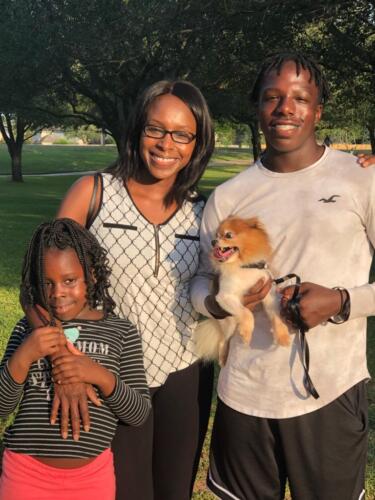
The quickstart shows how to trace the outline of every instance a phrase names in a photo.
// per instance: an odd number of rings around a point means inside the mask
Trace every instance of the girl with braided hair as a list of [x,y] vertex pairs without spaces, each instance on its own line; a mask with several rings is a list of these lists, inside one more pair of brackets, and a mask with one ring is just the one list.
[[[23,306],[37,308],[45,326],[33,329],[26,318],[22,318],[14,328],[0,366],[0,417],[6,417],[19,406],[14,422],[5,432],[4,440],[5,448],[0,486],[0,500],[19,498],[25,500],[71,500],[84,498],[110,500],[115,499],[115,480],[112,454],[110,444],[119,420],[136,427],[144,422],[150,410],[150,398],[145,375],[141,342],[137,331],[131,323],[114,315],[115,304],[108,292],[110,272],[105,251],[92,234],[71,219],[58,219],[41,225],[35,231],[26,253],[22,270],[21,299]],[[97,389],[100,405],[90,407],[91,427],[79,437],[70,431],[61,438],[59,428],[50,423],[53,381],[58,384],[77,382],[90,383]],[[61,354],[61,348],[72,343],[74,353]]]

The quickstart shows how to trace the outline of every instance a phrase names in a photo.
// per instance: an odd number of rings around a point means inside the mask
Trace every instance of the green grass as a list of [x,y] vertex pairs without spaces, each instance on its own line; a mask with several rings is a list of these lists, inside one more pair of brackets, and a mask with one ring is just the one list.
[[[0,355],[3,351],[9,335],[15,323],[21,315],[21,310],[18,304],[18,287],[20,276],[21,259],[27,242],[37,224],[53,217],[61,199],[68,188],[78,175],[63,177],[26,177],[24,183],[13,183],[5,176],[0,177],[0,216],[2,223],[2,231],[0,249]],[[27,146],[25,152],[25,173],[46,171],[50,172],[95,170],[102,168],[115,158],[115,149],[110,147]],[[200,184],[203,192],[207,194],[218,184],[240,171],[250,160],[249,150],[220,150],[216,152],[212,165],[206,172]],[[369,382],[369,392],[370,440],[367,479],[367,499],[375,499],[375,383]],[[194,500],[211,500],[215,497],[205,490],[205,476],[208,462],[209,432],[205,444],[194,494]],[[375,373],[375,318],[370,318],[369,323],[368,348],[368,357],[370,372]],[[0,145],[0,172],[6,172],[6,161],[4,147]],[[0,435],[4,426],[4,422],[0,423]]]
[[[81,172],[97,170],[104,168],[116,159],[117,153],[115,146],[73,146],[67,145],[59,146],[25,145],[23,149],[23,154],[22,161],[24,174],[38,174],[72,172]],[[224,165],[233,160],[237,162],[250,164],[252,156],[248,148],[237,149],[221,148],[214,153],[212,160],[212,164]],[[10,175],[11,171],[11,167],[10,158],[6,146],[0,143],[0,174]]]
[[[103,147],[99,146],[55,146],[25,145],[23,149],[23,154],[22,158],[24,174],[52,173],[71,172],[81,172],[102,169],[117,158],[117,149],[113,146],[107,146]],[[0,174],[10,174],[11,170],[10,161],[6,146],[3,144],[0,145]]]

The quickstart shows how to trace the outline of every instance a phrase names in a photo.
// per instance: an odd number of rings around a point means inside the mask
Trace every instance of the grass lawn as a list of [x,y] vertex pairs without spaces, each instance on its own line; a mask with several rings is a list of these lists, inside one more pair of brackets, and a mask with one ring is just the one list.
[[[10,331],[21,314],[17,299],[21,260],[27,242],[36,225],[43,221],[53,217],[63,195],[78,175],[57,177],[26,177],[24,183],[13,183],[5,176],[0,176],[0,216],[2,223],[2,233],[0,249],[0,355],[4,350]],[[63,146],[26,146],[24,155],[25,165],[25,173],[44,172],[82,171],[102,168],[115,158],[115,150],[109,146],[91,148]],[[244,168],[244,164],[250,163],[250,155],[248,150],[222,150],[217,151],[210,167],[205,174],[201,182],[202,191],[208,194],[215,186]],[[370,421],[370,441],[367,477],[367,499],[375,499],[375,384],[371,381],[369,385]],[[215,498],[205,490],[205,477],[208,460],[208,438],[204,448],[201,464],[193,498],[197,500],[210,500]],[[368,349],[368,356],[370,371],[375,374],[375,318],[371,318],[369,322]],[[9,173],[4,147],[0,145],[0,173]],[[0,423],[0,436],[5,423]]]
[[[88,147],[82,146],[55,146],[25,145],[23,149],[23,173],[26,174],[72,172],[81,172],[102,169],[116,159],[117,155],[117,149],[113,146],[92,146]],[[0,174],[10,174],[11,170],[9,156],[5,144],[0,144]]]
[[[115,146],[75,146],[65,145],[59,146],[25,145],[23,149],[23,174],[36,174],[70,172],[80,172],[96,170],[104,168],[116,159],[117,153]],[[212,164],[225,164],[230,162],[234,159],[236,163],[245,163],[249,164],[252,157],[248,148],[237,149],[225,148],[220,148],[215,153],[212,159]],[[6,146],[0,143],[0,174],[10,175],[11,169],[10,158]]]

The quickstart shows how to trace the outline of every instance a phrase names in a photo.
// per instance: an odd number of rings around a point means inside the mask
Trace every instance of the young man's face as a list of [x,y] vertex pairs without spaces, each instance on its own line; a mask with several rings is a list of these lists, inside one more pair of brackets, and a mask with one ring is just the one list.
[[301,68],[300,74],[297,75],[295,62],[288,61],[283,64],[279,76],[274,69],[265,76],[260,91],[258,106],[258,114],[260,125],[266,140],[267,148],[279,152],[288,153],[311,147],[316,147],[315,134],[315,125],[321,119],[322,106],[319,102],[319,92],[314,80],[310,78],[310,72]]

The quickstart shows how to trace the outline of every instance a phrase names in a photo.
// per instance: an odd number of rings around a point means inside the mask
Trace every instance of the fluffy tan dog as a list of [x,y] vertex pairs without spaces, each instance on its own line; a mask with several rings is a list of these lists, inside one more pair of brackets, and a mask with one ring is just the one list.
[[[204,359],[218,359],[221,366],[225,364],[228,352],[228,341],[237,331],[245,343],[250,343],[254,326],[254,318],[252,312],[242,304],[242,296],[261,278],[270,279],[270,274],[266,267],[272,252],[268,236],[264,228],[257,218],[245,219],[232,216],[223,221],[219,226],[210,256],[214,267],[219,275],[219,292],[216,296],[216,300],[222,308],[232,315],[222,320],[209,319],[199,323],[194,335],[197,355]],[[287,326],[280,320],[279,309],[279,302],[273,287],[264,299],[262,303],[272,325],[274,341],[283,346],[289,345],[290,339]]]

